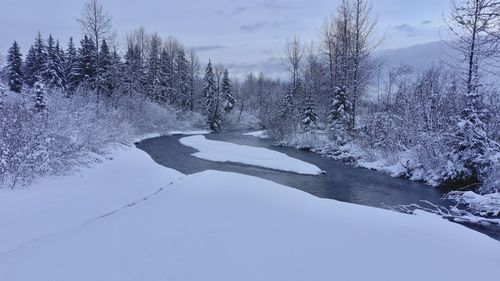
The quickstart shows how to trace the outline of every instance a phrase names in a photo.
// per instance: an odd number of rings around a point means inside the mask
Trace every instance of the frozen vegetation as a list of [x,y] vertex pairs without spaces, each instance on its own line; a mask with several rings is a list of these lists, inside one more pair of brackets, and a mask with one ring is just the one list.
[[13,188],[28,185],[35,179],[46,176],[68,173],[78,166],[85,166],[91,163],[101,161],[101,156],[109,144],[131,144],[134,139],[153,133],[158,134],[165,134],[173,129],[185,128],[190,129],[203,124],[203,118],[195,113],[186,113],[179,115],[174,107],[162,107],[135,95],[128,97],[123,97],[119,100],[106,99],[97,104],[94,98],[87,96],[86,93],[75,94],[69,99],[64,97],[62,92],[56,91],[48,91],[43,104],[46,108],[42,114],[33,113],[32,108],[33,104],[29,98],[19,94],[10,92],[8,96],[8,100],[4,105],[2,111],[8,118],[0,118],[0,187]]

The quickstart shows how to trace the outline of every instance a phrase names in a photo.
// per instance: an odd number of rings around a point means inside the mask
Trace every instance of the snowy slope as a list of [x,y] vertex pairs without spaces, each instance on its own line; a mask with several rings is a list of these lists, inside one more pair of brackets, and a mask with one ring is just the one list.
[[[142,280],[271,280],[275,281],[336,280],[498,280],[498,265],[500,261],[500,243],[486,236],[428,214],[413,216],[377,209],[317,198],[303,192],[254,177],[214,171],[208,171],[185,177],[143,203],[57,236],[41,240],[17,251],[0,255],[0,281],[50,280],[54,281],[81,280],[131,281]],[[466,257],[467,265],[454,269]]]
[[106,160],[101,164],[94,167],[81,169],[78,174],[71,176],[52,177],[40,181],[25,190],[8,191],[0,189],[0,256],[12,250],[22,246],[42,237],[54,234],[77,226],[120,208],[127,204],[143,198],[183,176],[183,174],[172,169],[168,169],[157,164],[143,151],[130,147],[120,146],[110,150],[113,160]]
[[192,136],[179,139],[183,145],[192,147],[200,151],[192,155],[206,160],[224,162],[234,162],[263,167],[273,169],[298,173],[301,174],[318,175],[322,173],[322,170],[316,166],[291,157],[285,154],[267,149],[243,145],[239,145],[227,142],[209,140],[202,136]]
[[408,65],[412,67],[416,70],[421,70],[430,66],[437,64],[441,61],[448,61],[452,59],[446,54],[452,51],[445,41],[435,41],[431,42],[402,48],[382,50],[376,52],[375,55],[385,58],[385,65],[388,69],[398,67],[402,64]]

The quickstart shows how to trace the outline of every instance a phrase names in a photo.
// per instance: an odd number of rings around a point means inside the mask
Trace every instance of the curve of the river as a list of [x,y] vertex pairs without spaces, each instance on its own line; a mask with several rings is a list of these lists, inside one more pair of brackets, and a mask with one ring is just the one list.
[[[143,140],[135,145],[146,152],[159,164],[179,171],[185,174],[191,174],[207,170],[216,170],[232,172],[255,176],[269,180],[307,192],[321,198],[327,198],[357,204],[381,208],[389,206],[416,204],[421,204],[423,200],[439,206],[449,207],[451,203],[441,199],[445,192],[422,183],[410,181],[406,179],[391,177],[383,173],[361,168],[354,167],[338,161],[309,152],[285,147],[274,146],[269,141],[250,136],[246,136],[238,132],[205,135],[209,139],[230,142],[243,145],[261,147],[281,152],[293,157],[315,165],[327,172],[325,175],[315,176],[302,175],[235,163],[214,162],[197,158],[191,155],[197,151],[180,143],[179,139],[186,136],[165,136]],[[471,228],[484,233],[500,241],[500,226],[466,225]]]

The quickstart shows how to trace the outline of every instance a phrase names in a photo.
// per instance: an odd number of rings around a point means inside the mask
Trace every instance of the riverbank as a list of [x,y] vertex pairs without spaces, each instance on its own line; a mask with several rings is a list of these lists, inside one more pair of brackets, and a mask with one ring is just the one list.
[[[355,142],[352,142],[342,146],[333,145],[326,131],[314,131],[302,132],[295,135],[276,142],[277,145],[310,151],[314,153],[344,162],[355,167],[359,167],[384,173],[394,177],[404,178],[412,181],[421,182],[437,188],[439,184],[440,174],[435,170],[426,170],[419,162],[417,152],[412,150],[408,150],[395,153],[388,153],[381,150],[367,148],[363,148]],[[480,194],[470,191],[456,191],[447,193],[444,197],[452,203],[445,213],[434,206],[425,205],[429,207],[439,214],[458,221],[467,221],[471,223],[482,223],[500,225],[500,197],[498,192],[484,194]],[[264,131],[259,131],[254,133],[261,137]],[[252,132],[247,135],[254,135]]]

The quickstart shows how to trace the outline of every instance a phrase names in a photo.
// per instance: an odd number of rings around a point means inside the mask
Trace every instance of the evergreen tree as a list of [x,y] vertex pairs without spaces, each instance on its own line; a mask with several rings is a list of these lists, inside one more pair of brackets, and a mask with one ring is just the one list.
[[44,113],[46,109],[45,94],[45,88],[42,82],[36,82],[34,86],[33,93],[34,107],[34,111],[39,114],[43,114]]
[[227,113],[231,112],[234,108],[235,104],[235,100],[232,93],[230,81],[228,71],[226,68],[223,75],[222,86],[222,102],[223,108]]
[[62,88],[67,91],[67,86],[68,82],[65,70],[66,64],[65,59],[66,61],[66,55],[64,50],[60,45],[59,40],[57,40],[56,43],[56,49],[58,65],[58,72],[60,76],[62,83]]
[[59,44],[54,41],[52,35],[49,35],[46,48],[47,58],[44,67],[42,71],[42,75],[44,83],[48,88],[63,88],[64,84],[64,80],[63,78],[64,74],[63,67],[63,58],[60,57],[61,55]]
[[33,87],[33,86],[37,79],[35,67],[36,56],[36,52],[34,46],[32,45],[29,50],[24,63],[23,66],[24,81],[26,85],[30,86],[28,87]]
[[332,98],[331,109],[330,114],[328,119],[329,123],[330,130],[334,138],[339,144],[343,144],[348,138],[349,123],[350,119],[349,112],[349,107],[350,109],[348,98],[347,87],[338,87],[334,89],[334,94]]
[[111,67],[109,71],[109,77],[111,86],[111,90],[108,95],[113,95],[113,92],[118,88],[119,88],[123,81],[123,72],[124,68],[120,57],[118,53],[117,53],[115,49],[111,55]]
[[95,45],[91,38],[84,36],[84,39],[81,40],[81,45],[78,51],[78,62],[73,74],[78,81],[78,85],[83,84],[91,89],[95,88],[95,81],[97,70],[95,58]]
[[185,50],[181,48],[177,51],[176,68],[175,72],[176,76],[176,93],[178,93],[178,102],[180,107],[184,109],[191,108],[189,74],[189,63],[186,57]]
[[167,50],[164,48],[161,53],[160,60],[159,78],[160,88],[160,92],[157,98],[157,102],[161,104],[168,104],[171,100],[171,96],[170,96],[172,84],[173,76],[173,65],[172,60]]
[[315,111],[313,98],[310,96],[308,96],[305,101],[306,105],[303,116],[302,123],[303,126],[305,130],[315,129],[317,123],[318,117]]
[[42,38],[40,32],[39,32],[36,39],[34,44],[30,49],[25,61],[24,70],[25,82],[29,87],[33,87],[36,82],[41,82],[43,78],[43,74],[47,61],[47,56],[46,47]]
[[290,89],[286,94],[281,105],[280,112],[281,110],[281,117],[283,118],[287,118],[289,121],[293,115],[294,107],[293,89]]
[[64,65],[64,75],[66,79],[66,84],[67,94],[69,95],[74,92],[77,87],[79,83],[77,72],[78,60],[78,53],[73,41],[72,36],[69,40],[68,45],[65,56]]
[[23,85],[22,62],[22,59],[19,47],[16,41],[14,41],[13,46],[9,49],[7,59],[6,73],[8,81],[8,85],[10,89],[15,92],[20,93]]
[[282,103],[281,108],[281,115],[286,118],[291,122],[295,122],[297,118],[297,101],[301,95],[302,93],[302,86],[301,82],[299,78],[298,77],[294,83],[293,82],[290,89],[286,94]]
[[125,56],[125,72],[124,83],[126,88],[126,92],[130,95],[135,94],[140,92],[144,83],[144,72],[145,74],[140,48],[137,44],[129,44]]
[[106,40],[103,40],[100,48],[100,52],[99,56],[100,58],[98,68],[97,70],[99,74],[98,77],[100,77],[98,86],[99,88],[99,92],[107,96],[110,96],[113,90],[113,83],[111,73],[113,58],[111,54],[108,46]]
[[210,60],[206,69],[204,80],[204,87],[203,91],[205,99],[205,107],[207,119],[207,124],[210,129],[218,132],[221,128],[221,120],[219,114],[219,107],[217,94],[217,87],[216,83],[213,68]]

